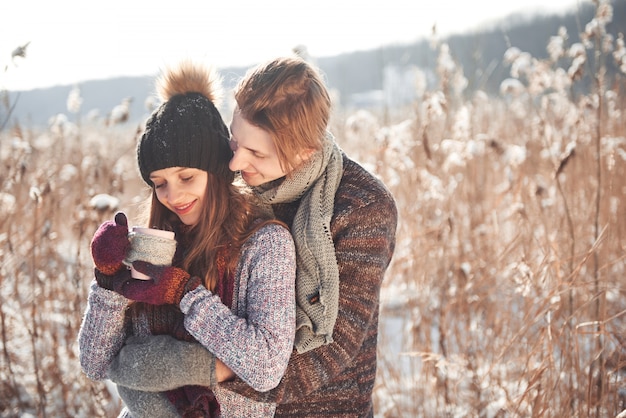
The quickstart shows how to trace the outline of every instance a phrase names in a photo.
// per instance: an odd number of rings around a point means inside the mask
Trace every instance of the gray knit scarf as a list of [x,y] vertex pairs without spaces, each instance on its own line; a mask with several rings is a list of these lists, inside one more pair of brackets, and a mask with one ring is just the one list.
[[322,150],[314,154],[300,167],[276,187],[268,189],[260,187],[253,188],[262,202],[268,205],[291,202],[302,199],[295,215],[291,229],[296,248],[297,258],[296,288],[297,306],[297,327],[295,345],[298,352],[302,353],[332,342],[332,334],[338,311],[339,287],[339,271],[330,226],[334,208],[334,198],[341,179],[343,170],[342,153],[331,134],[327,132]]

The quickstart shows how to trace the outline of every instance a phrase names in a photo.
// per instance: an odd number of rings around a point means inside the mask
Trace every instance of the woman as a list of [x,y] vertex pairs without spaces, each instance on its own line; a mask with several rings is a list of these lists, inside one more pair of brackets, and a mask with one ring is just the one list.
[[[202,67],[184,63],[160,79],[159,92],[164,102],[149,118],[137,149],[138,163],[142,178],[152,189],[149,226],[174,231],[178,245],[172,266],[165,267],[134,260],[132,267],[152,280],[134,280],[123,262],[129,249],[127,219],[119,212],[113,221],[105,222],[95,233],[91,246],[95,267],[95,280],[91,286],[87,308],[79,335],[80,363],[88,377],[97,380],[110,378],[117,383],[120,394],[127,407],[122,413],[134,416],[272,416],[275,407],[274,403],[259,403],[230,392],[220,395],[216,383],[233,373],[261,392],[276,387],[285,369],[293,346],[295,327],[295,248],[288,229],[259,210],[245,189],[234,184],[234,174],[227,168],[232,152],[229,147],[229,134],[214,103],[217,97],[215,73]],[[132,355],[132,347],[149,336],[155,336],[153,342],[169,355],[157,359]]]

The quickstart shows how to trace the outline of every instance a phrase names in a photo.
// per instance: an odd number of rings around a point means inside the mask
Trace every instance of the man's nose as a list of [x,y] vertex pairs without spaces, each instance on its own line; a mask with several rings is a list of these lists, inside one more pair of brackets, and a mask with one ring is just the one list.
[[232,171],[241,171],[244,167],[245,169],[245,161],[242,155],[242,153],[237,150],[233,152],[233,156],[230,161],[229,164],[229,169]]

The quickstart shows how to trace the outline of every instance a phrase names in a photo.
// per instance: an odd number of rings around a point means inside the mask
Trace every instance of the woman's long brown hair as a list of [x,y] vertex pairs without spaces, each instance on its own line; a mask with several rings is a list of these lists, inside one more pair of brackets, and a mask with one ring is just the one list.
[[218,278],[217,254],[221,251],[225,251],[228,271],[234,272],[241,247],[248,238],[262,226],[268,223],[284,224],[274,219],[255,203],[253,195],[243,182],[229,182],[208,172],[208,177],[204,208],[200,219],[194,227],[185,226],[176,215],[159,202],[153,187],[149,222],[149,226],[161,229],[173,230],[177,232],[177,240],[185,249],[181,267],[192,275],[202,277],[206,288],[214,291]]

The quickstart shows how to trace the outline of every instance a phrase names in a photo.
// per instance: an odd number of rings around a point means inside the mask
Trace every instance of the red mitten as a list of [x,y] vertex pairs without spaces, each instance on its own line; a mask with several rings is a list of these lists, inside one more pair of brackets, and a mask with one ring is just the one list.
[[116,291],[131,300],[148,303],[154,305],[173,304],[178,305],[185,294],[199,286],[202,280],[196,276],[190,277],[189,273],[177,267],[161,266],[154,265],[143,261],[133,261],[133,267],[134,269],[150,277],[150,280],[131,280],[123,283],[120,289]]
[[122,212],[117,212],[113,221],[106,221],[98,228],[93,237],[90,245],[92,257],[96,268],[105,275],[113,275],[119,271],[124,267],[122,262],[130,245],[128,238],[128,225],[126,215]]

